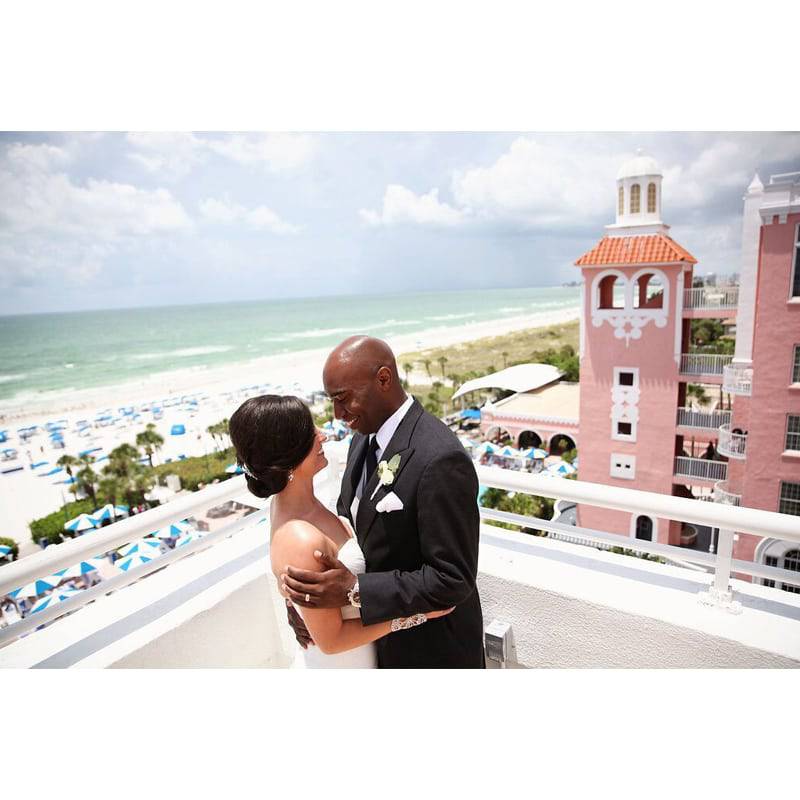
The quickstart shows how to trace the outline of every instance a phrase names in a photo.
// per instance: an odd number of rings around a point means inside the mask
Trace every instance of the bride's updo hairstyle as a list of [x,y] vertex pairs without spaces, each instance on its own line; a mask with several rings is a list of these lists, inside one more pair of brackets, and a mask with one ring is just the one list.
[[255,496],[266,498],[283,490],[287,485],[290,471],[294,469],[306,458],[315,442],[316,430],[310,409],[296,396],[263,395],[246,400],[235,412],[229,422],[230,437],[236,452],[238,463],[245,472],[248,488]]

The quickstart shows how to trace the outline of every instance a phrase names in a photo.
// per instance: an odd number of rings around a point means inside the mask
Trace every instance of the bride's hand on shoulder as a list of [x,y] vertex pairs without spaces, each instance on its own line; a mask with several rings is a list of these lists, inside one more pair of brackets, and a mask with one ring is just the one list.
[[441,617],[445,616],[449,614],[454,611],[455,607],[451,607],[447,609],[432,611],[425,614],[427,620],[435,619]]

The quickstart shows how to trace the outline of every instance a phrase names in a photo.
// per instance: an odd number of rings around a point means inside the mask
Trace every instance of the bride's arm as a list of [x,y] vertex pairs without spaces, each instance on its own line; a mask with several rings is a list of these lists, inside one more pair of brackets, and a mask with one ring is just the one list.
[[[391,632],[392,620],[364,626],[360,619],[343,620],[340,608],[302,608],[303,619],[314,642],[324,654],[340,653],[375,641]],[[291,521],[275,532],[271,546],[271,557],[272,569],[279,583],[279,588],[283,594],[281,575],[286,573],[286,565],[291,564],[302,569],[318,569],[318,563],[313,554],[316,549],[335,559],[337,554],[330,540],[311,524],[300,521]],[[429,619],[450,611],[426,614]]]

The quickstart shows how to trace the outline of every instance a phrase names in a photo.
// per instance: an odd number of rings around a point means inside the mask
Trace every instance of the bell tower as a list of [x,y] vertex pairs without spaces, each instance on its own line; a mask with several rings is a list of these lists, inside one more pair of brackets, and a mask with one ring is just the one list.
[[[662,171],[654,159],[640,152],[619,169],[614,197],[616,218],[599,242],[576,262],[582,273],[582,298],[580,368],[580,480],[669,494],[674,494],[674,466],[676,459],[676,415],[685,387],[679,373],[689,321],[683,319],[684,286],[691,287],[694,257],[668,235],[669,227],[662,220]],[[578,525],[654,541],[680,543],[680,525],[667,520],[581,505],[578,509]]]

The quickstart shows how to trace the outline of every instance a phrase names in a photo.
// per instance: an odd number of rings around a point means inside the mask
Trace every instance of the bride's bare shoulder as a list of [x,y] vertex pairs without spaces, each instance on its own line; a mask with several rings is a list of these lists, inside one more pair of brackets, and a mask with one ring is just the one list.
[[271,558],[274,569],[278,565],[282,570],[287,563],[301,569],[321,570],[320,562],[313,556],[314,550],[319,550],[328,555],[335,555],[335,548],[332,543],[322,531],[314,525],[304,520],[289,520],[273,530],[271,545]]

